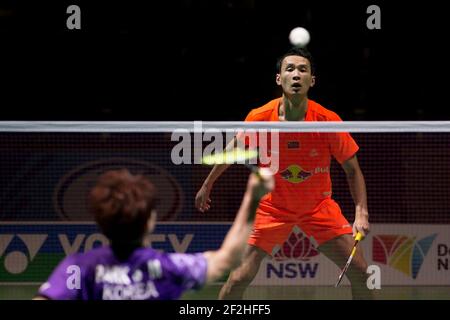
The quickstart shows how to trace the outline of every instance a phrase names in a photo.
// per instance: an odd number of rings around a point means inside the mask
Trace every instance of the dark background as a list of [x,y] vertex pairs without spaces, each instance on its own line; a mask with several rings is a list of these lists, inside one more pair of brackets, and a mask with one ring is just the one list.
[[[317,85],[310,93],[311,98],[339,113],[344,120],[450,120],[450,113],[447,101],[448,83],[448,29],[444,2],[435,0],[423,2],[397,1],[265,1],[261,0],[107,1],[25,1],[1,0],[0,5],[0,95],[0,120],[242,120],[251,108],[257,107],[280,95],[274,81],[276,58],[289,49],[288,34],[296,26],[305,26],[311,32],[311,41],[308,47],[315,57],[317,68]],[[81,7],[81,30],[67,30],[66,25],[66,7],[75,3]],[[366,28],[367,6],[375,3],[381,7],[381,30],[370,30]]]

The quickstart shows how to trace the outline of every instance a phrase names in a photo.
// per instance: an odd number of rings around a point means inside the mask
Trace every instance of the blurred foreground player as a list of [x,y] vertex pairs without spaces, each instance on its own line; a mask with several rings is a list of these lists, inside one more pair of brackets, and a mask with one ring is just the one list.
[[[104,172],[92,190],[89,197],[90,210],[103,233],[109,238],[111,245],[97,248],[85,253],[76,253],[65,258],[57,267],[46,282],[40,287],[36,299],[109,300],[156,300],[178,299],[186,290],[197,289],[222,277],[228,272],[240,264],[246,241],[251,231],[257,207],[262,196],[273,189],[275,179],[266,171],[260,171],[259,175],[251,174],[248,181],[247,188],[235,220],[219,250],[193,254],[162,253],[145,246],[147,236],[155,227],[156,218],[155,205],[157,201],[156,188],[142,175],[132,175],[127,169]],[[79,279],[73,278],[78,274],[73,270],[79,270]]]

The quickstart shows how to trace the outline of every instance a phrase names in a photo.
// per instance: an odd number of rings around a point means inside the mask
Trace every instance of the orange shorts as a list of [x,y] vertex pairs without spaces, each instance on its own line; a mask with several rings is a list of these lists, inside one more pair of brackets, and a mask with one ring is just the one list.
[[299,233],[299,231],[309,238],[316,247],[334,238],[343,234],[352,234],[352,227],[343,215],[339,206],[334,200],[328,199],[323,202],[315,211],[309,214],[303,214],[299,215],[287,212],[280,212],[278,209],[276,213],[269,213],[264,206],[260,206],[257,210],[253,231],[248,241],[249,244],[260,248],[272,256],[281,248],[292,232]]

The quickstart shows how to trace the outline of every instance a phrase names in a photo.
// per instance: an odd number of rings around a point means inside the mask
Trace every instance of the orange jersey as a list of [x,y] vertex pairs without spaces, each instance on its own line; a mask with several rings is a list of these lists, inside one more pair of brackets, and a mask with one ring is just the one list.
[[[279,132],[279,169],[275,177],[275,189],[261,200],[259,209],[264,213],[271,216],[271,220],[289,221],[298,219],[299,215],[311,215],[324,205],[336,205],[332,199],[332,187],[330,175],[330,164],[332,155],[340,164],[355,155],[359,148],[349,133],[338,132],[334,133],[327,133],[307,132],[303,133]],[[279,121],[278,111],[281,98],[278,98],[257,109],[253,109],[244,121]],[[323,107],[312,100],[308,100],[305,121],[342,121],[337,114]]]

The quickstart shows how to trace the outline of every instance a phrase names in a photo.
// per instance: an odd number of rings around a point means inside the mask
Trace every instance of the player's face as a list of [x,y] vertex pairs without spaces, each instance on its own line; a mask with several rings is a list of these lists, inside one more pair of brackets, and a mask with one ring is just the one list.
[[297,95],[301,95],[306,96],[309,88],[313,86],[315,82],[315,77],[311,73],[311,65],[308,59],[300,56],[286,56],[282,62],[280,73],[276,77],[276,81],[278,85],[282,86],[283,92],[286,95],[290,96]]

